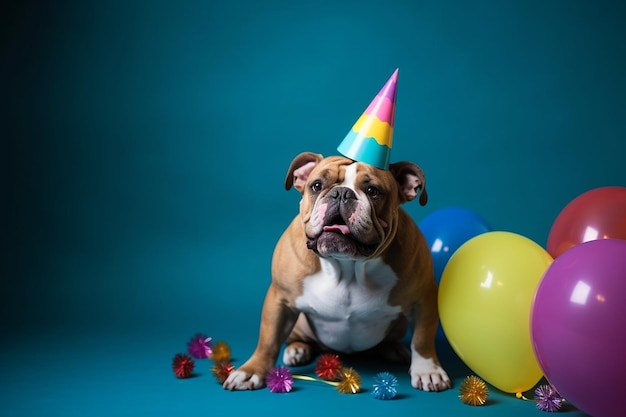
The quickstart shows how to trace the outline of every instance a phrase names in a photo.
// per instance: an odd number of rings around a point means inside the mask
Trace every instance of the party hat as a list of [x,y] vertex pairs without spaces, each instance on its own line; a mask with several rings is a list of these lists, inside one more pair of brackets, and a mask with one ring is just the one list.
[[337,149],[343,155],[353,160],[366,163],[382,169],[388,169],[392,145],[397,83],[398,73],[397,68],[389,79],[348,133]]

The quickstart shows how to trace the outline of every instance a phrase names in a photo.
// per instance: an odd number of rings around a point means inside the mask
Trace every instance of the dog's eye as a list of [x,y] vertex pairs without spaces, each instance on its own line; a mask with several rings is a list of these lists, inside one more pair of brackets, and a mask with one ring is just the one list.
[[322,190],[323,187],[322,182],[323,181],[317,180],[316,181],[312,183],[310,187],[312,191],[316,193]]
[[378,197],[381,193],[379,189],[374,186],[371,186],[371,185],[367,187],[366,191],[367,195],[373,198]]

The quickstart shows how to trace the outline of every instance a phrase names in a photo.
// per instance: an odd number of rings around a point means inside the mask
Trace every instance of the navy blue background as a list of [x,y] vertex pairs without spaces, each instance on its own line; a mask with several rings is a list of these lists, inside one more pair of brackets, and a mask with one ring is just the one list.
[[[200,377],[185,381],[174,380],[168,363],[196,330],[229,341],[239,362],[253,351],[274,242],[297,211],[298,192],[284,192],[283,179],[292,157],[304,150],[334,155],[336,147],[396,67],[400,68],[392,161],[411,160],[425,169],[430,200],[426,208],[412,202],[405,207],[417,222],[440,207],[461,206],[477,211],[496,229],[517,232],[545,246],[550,227],[560,210],[577,195],[601,185],[625,185],[626,87],[625,7],[619,2],[553,1],[509,2],[337,1],[300,2],[239,0],[202,2],[128,1],[101,2],[13,2],[3,14],[0,63],[1,129],[3,148],[3,252],[0,309],[3,333],[0,415],[137,415],[175,415],[178,411],[227,410],[255,403],[276,407],[278,399],[266,391],[243,394],[222,393],[203,364]],[[404,401],[386,405],[368,398],[346,399],[324,387],[306,388],[280,401],[335,401],[384,412],[424,408],[460,415],[538,414],[533,405],[501,394],[488,408],[473,409],[459,403],[456,390],[437,396],[406,390]],[[457,382],[468,372],[451,353],[447,361]],[[304,412],[323,413],[312,405]]]

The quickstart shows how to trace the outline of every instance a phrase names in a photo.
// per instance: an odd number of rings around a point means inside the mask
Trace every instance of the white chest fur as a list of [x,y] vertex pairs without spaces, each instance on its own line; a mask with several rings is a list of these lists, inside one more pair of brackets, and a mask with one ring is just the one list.
[[296,307],[306,314],[321,343],[334,350],[345,352],[360,351],[374,347],[383,340],[390,324],[401,313],[400,306],[389,306],[388,301],[390,292],[397,282],[397,278],[390,267],[378,259],[363,261],[327,259],[321,259],[321,271],[305,278],[303,285],[303,293],[296,301]]

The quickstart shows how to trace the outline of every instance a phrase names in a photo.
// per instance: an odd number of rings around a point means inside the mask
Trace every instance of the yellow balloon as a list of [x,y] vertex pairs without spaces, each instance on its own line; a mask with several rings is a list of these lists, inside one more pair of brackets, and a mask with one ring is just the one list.
[[456,353],[476,374],[500,390],[511,393],[522,393],[534,387],[542,377],[542,372],[534,354],[530,332],[530,315],[532,303],[539,282],[553,260],[546,250],[531,240],[515,233],[497,231],[484,233],[467,241],[452,255],[442,274],[439,291],[439,304],[441,324],[448,340]]

